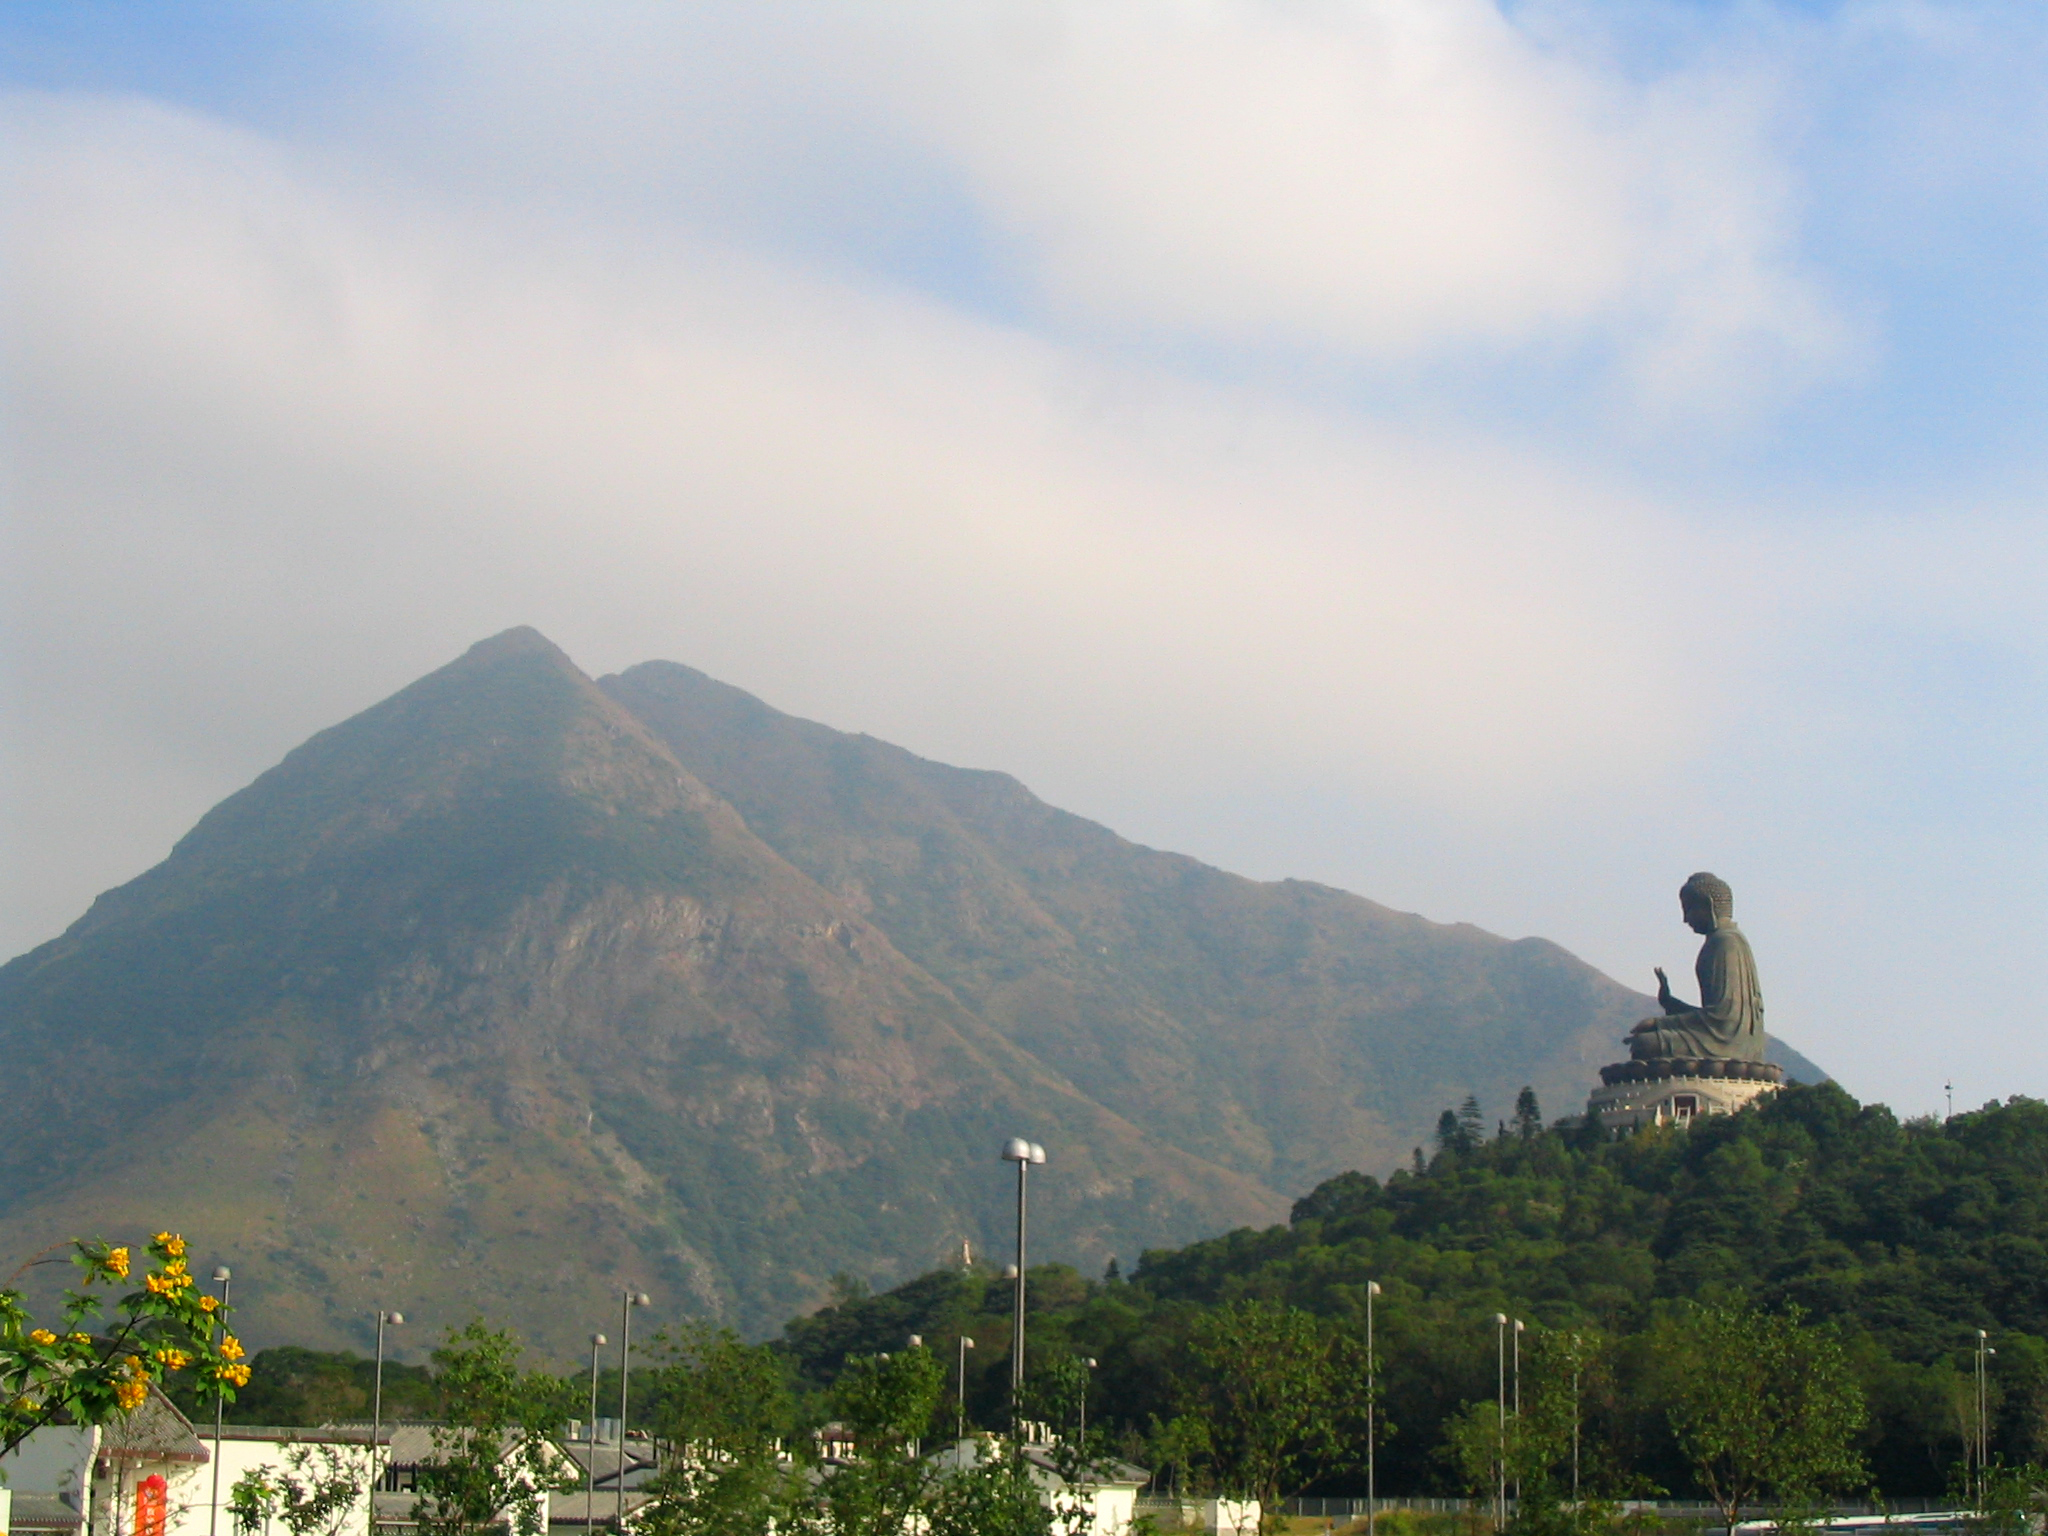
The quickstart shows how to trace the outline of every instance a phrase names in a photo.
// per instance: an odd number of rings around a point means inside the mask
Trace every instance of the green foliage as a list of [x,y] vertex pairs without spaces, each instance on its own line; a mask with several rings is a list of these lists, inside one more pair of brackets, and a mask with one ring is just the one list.
[[1653,1344],[1669,1416],[1679,1447],[1731,1527],[1743,1506],[1764,1492],[1794,1507],[1855,1484],[1863,1469],[1853,1441],[1864,1420],[1864,1403],[1834,1329],[1805,1326],[1797,1310],[1772,1316],[1741,1306],[1690,1306],[1660,1322]]
[[189,1269],[185,1240],[172,1232],[159,1232],[145,1246],[152,1265],[140,1277],[141,1287],[117,1297],[111,1317],[106,1314],[106,1291],[131,1275],[131,1249],[82,1239],[56,1245],[15,1272],[66,1259],[81,1273],[78,1288],[66,1292],[59,1328],[37,1326],[19,1289],[0,1287],[0,1456],[12,1452],[33,1432],[52,1423],[103,1424],[140,1407],[151,1385],[181,1379],[209,1402],[230,1400],[250,1376],[240,1343],[227,1328],[229,1309],[201,1291]]
[[802,1498],[802,1480],[780,1460],[782,1442],[795,1425],[784,1360],[766,1347],[746,1345],[732,1332],[694,1323],[656,1345],[668,1357],[648,1388],[657,1435],[676,1450],[654,1483],[636,1526],[651,1536],[758,1536],[759,1532],[787,1527]]
[[831,1390],[831,1403],[835,1416],[849,1426],[863,1446],[884,1454],[900,1454],[903,1447],[928,1432],[945,1390],[945,1370],[931,1349],[918,1347],[894,1353],[848,1358]]
[[[937,1480],[926,1507],[928,1536],[1052,1536],[1055,1514],[1040,1498],[1023,1456],[1013,1448],[992,1449],[992,1453],[971,1468]],[[1061,1525],[1062,1536],[1079,1529],[1071,1520]]]
[[1362,1380],[1362,1371],[1350,1371],[1338,1338],[1310,1313],[1260,1300],[1230,1302],[1196,1317],[1189,1335],[1188,1366],[1176,1382],[1179,1407],[1204,1425],[1208,1460],[1218,1486],[1225,1492],[1257,1497],[1268,1510],[1277,1509],[1283,1492],[1292,1490],[1303,1467],[1329,1464],[1343,1443],[1349,1381]]
[[233,1484],[228,1503],[236,1529],[247,1536],[279,1520],[293,1536],[340,1536],[343,1528],[362,1518],[358,1508],[368,1476],[367,1453],[357,1456],[332,1445],[297,1445],[286,1449],[283,1470],[266,1465],[252,1468]]
[[[1494,1311],[1525,1318],[1520,1479],[1568,1489],[1571,1423],[1581,1425],[1585,1494],[1604,1497],[1706,1494],[1661,1405],[1657,1326],[1692,1301],[1750,1306],[1833,1325],[1847,1373],[1863,1394],[1868,1419],[1853,1443],[1886,1496],[1939,1496],[1973,1419],[1969,1350],[1979,1326],[1994,1333],[1992,1446],[2012,1465],[2048,1457],[2048,1105],[2020,1098],[1943,1122],[1907,1122],[1828,1086],[1788,1089],[1744,1114],[1616,1139],[1579,1129],[1487,1140],[1384,1180],[1347,1172],[1298,1201],[1291,1224],[1151,1252],[1116,1286],[1032,1273],[1031,1359],[1079,1353],[1102,1359],[1089,1420],[1114,1438],[1143,1436],[1155,1468],[1169,1464],[1160,1433],[1184,1413],[1178,1393],[1196,1320],[1223,1305],[1258,1300],[1308,1313],[1353,1351],[1362,1343],[1366,1283],[1377,1281],[1381,1410],[1401,1433],[1380,1439],[1380,1487],[1412,1494],[1459,1492],[1465,1479],[1439,1451],[1460,1405],[1494,1399]],[[821,1393],[846,1353],[886,1349],[917,1331],[943,1353],[963,1331],[987,1346],[1007,1338],[1008,1287],[985,1276],[940,1272],[791,1324],[780,1344],[807,1390]],[[1007,1362],[999,1346],[969,1356],[970,1419],[1002,1425]],[[1317,1492],[1362,1494],[1362,1476],[1342,1458],[1309,1456],[1299,1470]],[[1585,1341],[1575,1414],[1561,1339]],[[1215,1463],[1206,1449],[1183,1478],[1193,1484]]]
[[569,1384],[541,1372],[521,1370],[522,1347],[510,1331],[488,1329],[480,1319],[459,1330],[450,1330],[446,1344],[432,1353],[445,1416],[433,1435],[433,1458],[420,1468],[412,1518],[422,1536],[467,1536],[497,1527],[508,1527],[519,1536],[542,1536],[541,1494],[566,1489],[574,1482],[550,1459],[549,1441],[557,1426],[568,1417],[574,1396]]

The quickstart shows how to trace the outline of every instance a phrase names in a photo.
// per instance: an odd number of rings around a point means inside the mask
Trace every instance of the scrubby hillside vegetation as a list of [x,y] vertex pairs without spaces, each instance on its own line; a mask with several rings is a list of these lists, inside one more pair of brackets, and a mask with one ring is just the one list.
[[[1946,1121],[1906,1121],[1827,1085],[1795,1088],[1738,1117],[1612,1141],[1591,1130],[1545,1129],[1529,1114],[1495,1138],[1451,1119],[1433,1157],[1382,1182],[1355,1172],[1327,1181],[1296,1205],[1288,1224],[1144,1254],[1129,1275],[1090,1280],[1056,1265],[1031,1270],[1028,1358],[1035,1371],[1092,1356],[1090,1417],[1142,1461],[1181,1455],[1173,1427],[1191,1400],[1190,1340],[1218,1307],[1254,1299],[1312,1314],[1352,1371],[1362,1359],[1368,1281],[1381,1285],[1375,1313],[1387,1434],[1378,1460],[1382,1491],[1459,1492],[1471,1481],[1447,1446],[1461,1405],[1494,1398],[1497,1311],[1524,1320],[1524,1395],[1535,1397],[1560,1339],[1577,1334],[1589,1355],[1580,1375],[1585,1479],[1595,1492],[1701,1492],[1670,1430],[1669,1389],[1698,1302],[1791,1311],[1833,1341],[1866,1406],[1859,1448],[1868,1485],[1894,1496],[1940,1494],[1950,1484],[1974,1420],[1977,1329],[1991,1335],[1991,1449],[2013,1462],[2048,1457],[2048,1105],[2019,1098]],[[1007,1377],[1009,1284],[986,1273],[934,1272],[879,1296],[856,1295],[790,1324],[778,1346],[801,1381],[821,1391],[849,1357],[902,1347],[914,1332],[951,1367],[961,1333],[977,1339],[968,1364],[969,1419],[1000,1425]],[[1323,1455],[1303,1480],[1334,1492],[1359,1486],[1355,1434]],[[1048,1176],[1035,1200],[1057,1202],[1059,1185]]]

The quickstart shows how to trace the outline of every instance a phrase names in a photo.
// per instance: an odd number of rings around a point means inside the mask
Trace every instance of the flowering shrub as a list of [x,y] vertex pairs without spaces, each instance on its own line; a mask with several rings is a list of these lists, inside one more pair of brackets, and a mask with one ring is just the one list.
[[[0,1287],[0,1456],[12,1451],[30,1434],[50,1423],[99,1424],[137,1409],[152,1385],[176,1373],[193,1372],[201,1397],[232,1400],[251,1375],[241,1345],[226,1328],[228,1310],[214,1297],[201,1294],[188,1267],[186,1240],[169,1231],[156,1233],[143,1248],[150,1262],[139,1288],[113,1297],[114,1289],[131,1278],[132,1248],[81,1239],[57,1246],[69,1255],[47,1250],[15,1272],[68,1257],[83,1279],[65,1295],[62,1332],[34,1324],[18,1287]],[[104,1315],[111,1295],[112,1316]]]

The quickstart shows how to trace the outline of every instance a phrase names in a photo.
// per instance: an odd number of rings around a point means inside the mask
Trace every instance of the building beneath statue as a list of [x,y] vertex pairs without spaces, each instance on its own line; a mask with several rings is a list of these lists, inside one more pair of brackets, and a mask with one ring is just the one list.
[[1770,1063],[1696,1058],[1673,1058],[1654,1061],[1631,1060],[1601,1068],[1602,1085],[1588,1097],[1587,1118],[1610,1130],[1630,1130],[1647,1125],[1683,1124],[1701,1116],[1733,1113],[1777,1089],[1784,1081],[1783,1069]]
[[1629,1033],[1630,1060],[1601,1068],[1602,1085],[1588,1098],[1588,1119],[1610,1130],[1628,1130],[1651,1124],[1683,1124],[1701,1116],[1733,1113],[1781,1086],[1784,1070],[1764,1060],[1763,1002],[1754,959],[1746,938],[1733,920],[1731,888],[1711,873],[1690,876],[1679,892],[1684,923],[1705,938],[1695,968],[1701,999],[1697,1006],[1676,998],[1662,969],[1658,968],[1660,1014],[1636,1023]]

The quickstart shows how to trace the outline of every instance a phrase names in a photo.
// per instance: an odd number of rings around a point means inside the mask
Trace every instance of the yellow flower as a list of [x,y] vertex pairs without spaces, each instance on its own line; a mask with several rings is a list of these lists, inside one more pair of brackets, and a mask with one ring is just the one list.
[[39,1405],[31,1398],[24,1396],[18,1396],[8,1404],[9,1410],[17,1412],[34,1412]]
[[230,1362],[244,1359],[245,1350],[236,1337],[230,1334],[224,1334],[220,1342],[219,1353],[222,1359]]
[[152,1240],[169,1257],[173,1259],[181,1258],[186,1252],[186,1242],[180,1235],[168,1232],[161,1232],[154,1235]]
[[67,1341],[76,1344],[87,1344],[91,1341],[88,1334],[81,1332],[72,1332],[66,1335]]
[[225,1368],[223,1375],[227,1381],[238,1388],[247,1386],[251,1378],[251,1368],[245,1364],[235,1364]]
[[204,1312],[213,1313],[220,1305],[219,1299],[210,1295],[200,1296],[199,1305]]
[[117,1402],[122,1412],[132,1412],[141,1405],[147,1395],[147,1385],[140,1381],[124,1381],[116,1384],[114,1389]]
[[190,1362],[190,1357],[186,1352],[174,1347],[162,1347],[155,1351],[155,1358],[167,1371],[178,1371],[184,1369]]
[[170,1296],[194,1284],[193,1277],[183,1271],[181,1263],[175,1262],[162,1272],[152,1273],[145,1277],[145,1285],[152,1294]]
[[32,1331],[29,1336],[30,1340],[39,1345],[48,1346],[57,1342],[57,1336],[50,1330],[39,1328]]
[[105,1259],[105,1267],[118,1278],[126,1278],[130,1269],[130,1260],[129,1249],[124,1246],[109,1249]]

